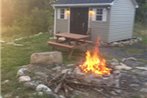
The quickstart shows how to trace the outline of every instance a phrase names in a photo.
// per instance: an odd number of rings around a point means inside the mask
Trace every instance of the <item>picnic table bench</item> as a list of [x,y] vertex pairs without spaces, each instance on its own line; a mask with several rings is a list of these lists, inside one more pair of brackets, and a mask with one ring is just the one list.
[[71,57],[75,47],[74,46],[65,44],[52,41],[48,41],[48,45],[52,45],[50,46],[55,47],[65,48],[70,50],[70,52],[68,56],[69,60]]

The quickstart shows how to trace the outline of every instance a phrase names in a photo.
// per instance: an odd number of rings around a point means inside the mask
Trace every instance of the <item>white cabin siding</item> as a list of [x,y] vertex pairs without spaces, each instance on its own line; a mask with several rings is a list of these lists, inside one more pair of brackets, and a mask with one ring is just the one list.
[[109,35],[109,42],[117,41],[127,39],[132,37],[133,31],[134,20],[135,12],[135,7],[131,0],[115,0],[115,1],[111,8],[110,20]]
[[62,32],[68,32],[69,31],[68,28],[69,25],[68,18],[66,19],[61,19],[59,18],[59,14],[60,10],[59,12],[60,8],[56,8],[57,12],[56,10],[56,31],[55,29],[56,33],[60,32],[64,33]]

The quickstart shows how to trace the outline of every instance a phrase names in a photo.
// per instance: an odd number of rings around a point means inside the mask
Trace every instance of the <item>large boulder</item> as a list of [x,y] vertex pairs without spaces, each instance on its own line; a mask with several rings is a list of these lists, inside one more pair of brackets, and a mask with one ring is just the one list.
[[34,53],[31,55],[31,59],[30,63],[32,64],[43,65],[58,64],[64,63],[63,62],[63,60],[62,53],[57,51],[54,51],[50,52],[46,52]]

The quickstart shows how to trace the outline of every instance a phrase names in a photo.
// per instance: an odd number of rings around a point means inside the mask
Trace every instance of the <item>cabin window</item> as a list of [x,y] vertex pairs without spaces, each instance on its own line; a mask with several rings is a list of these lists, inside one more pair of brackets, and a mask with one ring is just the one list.
[[67,10],[66,8],[60,8],[58,9],[57,10],[57,19],[67,19],[66,9]]
[[65,9],[60,9],[60,19],[64,19],[65,17]]
[[100,9],[96,9],[96,21],[102,21],[103,15],[103,9],[101,8],[102,9],[98,8]]
[[105,8],[93,8],[92,10],[94,11],[94,15],[92,17],[92,21],[100,21],[104,22],[107,21],[107,9]]

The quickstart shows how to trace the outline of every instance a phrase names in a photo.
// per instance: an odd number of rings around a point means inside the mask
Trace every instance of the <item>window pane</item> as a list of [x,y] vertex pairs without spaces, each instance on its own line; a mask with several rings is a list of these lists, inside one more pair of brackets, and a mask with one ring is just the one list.
[[64,13],[64,9],[61,9],[61,13]]
[[98,15],[96,16],[96,20],[100,20],[101,21],[102,20],[102,16]]
[[64,19],[64,15],[60,15],[60,18],[63,19]]
[[97,12],[95,13],[99,14],[103,14],[103,9],[97,9]]
[[64,19],[64,15],[65,11],[66,10],[62,9],[60,11],[60,19]]

